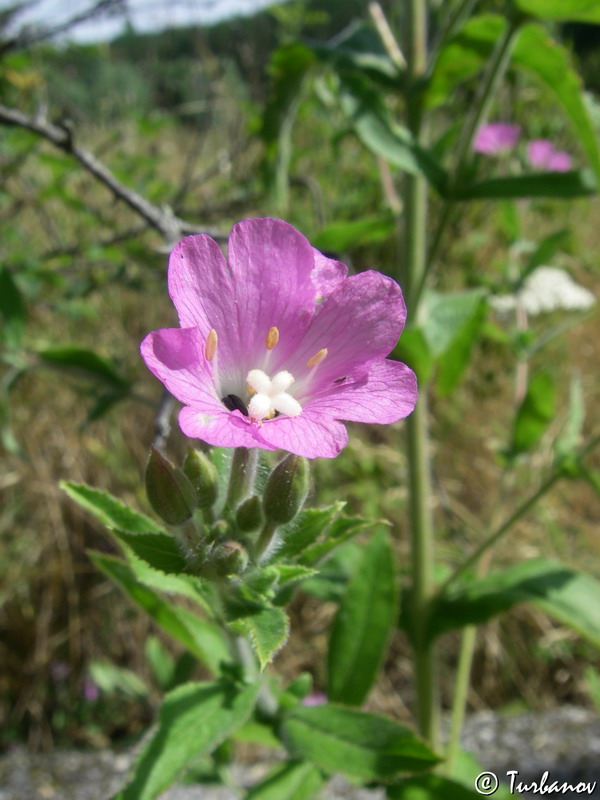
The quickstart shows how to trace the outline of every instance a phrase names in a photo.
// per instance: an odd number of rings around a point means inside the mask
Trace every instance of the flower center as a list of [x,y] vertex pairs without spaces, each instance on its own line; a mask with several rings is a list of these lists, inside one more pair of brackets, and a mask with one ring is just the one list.
[[287,371],[280,371],[271,378],[261,369],[251,369],[248,374],[246,381],[249,389],[253,395],[248,406],[249,417],[254,421],[259,421],[272,418],[278,412],[290,417],[297,417],[303,411],[300,404],[288,391],[295,378]]

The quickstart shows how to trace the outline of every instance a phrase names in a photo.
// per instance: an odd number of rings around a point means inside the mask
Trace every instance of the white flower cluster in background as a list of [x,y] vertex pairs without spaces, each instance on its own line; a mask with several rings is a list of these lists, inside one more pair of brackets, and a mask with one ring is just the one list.
[[555,267],[545,266],[539,266],[525,280],[522,287],[516,294],[495,296],[490,298],[490,305],[500,313],[506,313],[515,309],[519,305],[530,315],[536,315],[560,309],[569,310],[588,310],[596,301],[595,296],[587,289],[576,283],[566,271]]

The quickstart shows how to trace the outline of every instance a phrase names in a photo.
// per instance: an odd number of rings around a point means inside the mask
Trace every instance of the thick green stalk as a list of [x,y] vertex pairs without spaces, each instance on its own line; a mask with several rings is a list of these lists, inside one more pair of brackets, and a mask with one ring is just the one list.
[[[412,415],[408,418],[406,428],[410,499],[411,564],[412,568],[411,615],[416,692],[416,715],[420,732],[435,746],[438,737],[439,695],[436,674],[434,644],[425,636],[434,588],[433,574],[434,560],[433,523],[432,519],[427,400],[426,387],[421,387],[420,398]],[[419,286],[423,277],[426,261],[427,207],[428,201],[426,180],[420,175],[406,175],[405,191],[404,268],[403,280],[409,306],[409,312],[414,318],[417,309],[410,305],[415,288]],[[409,84],[407,100],[407,123],[415,140],[422,144],[425,138],[422,120],[422,80],[427,70],[427,3],[423,0],[411,0],[409,6],[408,38],[406,44]]]

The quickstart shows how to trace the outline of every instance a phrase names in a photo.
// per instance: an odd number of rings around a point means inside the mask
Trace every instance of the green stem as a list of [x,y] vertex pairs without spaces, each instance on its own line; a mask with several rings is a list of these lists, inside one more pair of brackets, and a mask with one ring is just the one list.
[[[458,146],[454,169],[449,188],[450,193],[459,186],[471,155],[473,141],[478,129],[487,116],[496,91],[509,65],[513,46],[521,25],[522,19],[516,18],[510,21],[504,34],[499,40],[488,64],[480,90],[474,104],[475,111],[469,118],[462,132]],[[430,269],[437,259],[440,247],[454,208],[454,202],[451,198],[445,200],[441,210],[438,222],[424,267],[410,296],[415,308],[420,301]]]
[[[429,453],[427,393],[423,387],[416,407],[406,424],[408,468],[409,472],[411,559],[412,572],[411,607],[412,638],[414,653],[417,722],[420,732],[434,747],[438,737],[439,713],[439,695],[435,663],[435,645],[425,636],[433,592],[434,548]],[[428,197],[426,181],[421,175],[407,175],[405,186],[404,270],[403,281],[411,314],[416,315],[417,310],[411,303],[414,292],[423,279],[426,261],[427,214]],[[422,122],[423,82],[427,67],[427,3],[423,0],[410,0],[408,34],[406,49],[409,80],[407,99],[407,123],[415,141],[423,144],[426,137]]]
[[234,450],[231,467],[228,490],[225,507],[233,512],[239,504],[251,491],[254,484],[258,459],[258,450],[255,448],[245,448],[241,447]]
[[256,562],[259,562],[261,557],[270,545],[277,528],[277,525],[271,521],[267,520],[264,524],[254,549],[254,558]]
[[458,664],[455,678],[450,732],[446,754],[446,761],[444,767],[446,774],[451,777],[453,772],[456,756],[460,747],[460,738],[466,710],[472,663],[475,646],[477,630],[473,624],[465,628],[462,633]]

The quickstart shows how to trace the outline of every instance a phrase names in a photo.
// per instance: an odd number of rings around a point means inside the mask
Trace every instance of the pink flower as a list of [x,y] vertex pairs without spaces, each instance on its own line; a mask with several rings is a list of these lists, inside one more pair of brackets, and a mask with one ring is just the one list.
[[327,698],[326,694],[321,691],[315,690],[306,696],[302,701],[302,705],[307,706],[315,706],[322,705],[327,703]]
[[516,146],[522,129],[519,125],[500,122],[493,123],[488,123],[479,128],[473,143],[473,148],[475,152],[491,155],[510,150]]
[[244,220],[234,226],[229,239],[228,262],[216,242],[205,234],[183,238],[170,255],[168,279],[169,292],[177,310],[181,327],[150,332],[140,345],[147,366],[184,405],[179,418],[182,431],[191,438],[199,438],[215,446],[281,449],[307,457],[335,457],[347,442],[347,432],[340,420],[390,424],[412,412],[417,399],[416,377],[406,365],[385,358],[395,345],[407,316],[400,288],[392,279],[372,270],[349,277],[345,266],[314,249],[302,234],[283,220],[260,218]]
[[539,139],[530,141],[527,148],[527,156],[530,166],[536,168],[550,171],[561,172],[570,171],[572,164],[572,157],[565,151],[556,151],[551,141],[543,139]]

